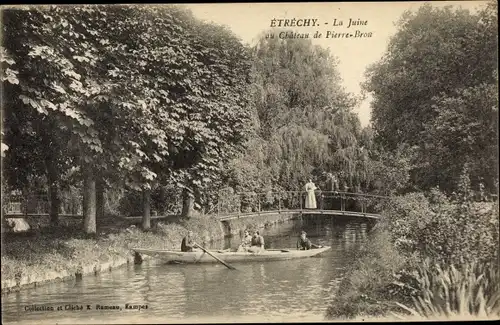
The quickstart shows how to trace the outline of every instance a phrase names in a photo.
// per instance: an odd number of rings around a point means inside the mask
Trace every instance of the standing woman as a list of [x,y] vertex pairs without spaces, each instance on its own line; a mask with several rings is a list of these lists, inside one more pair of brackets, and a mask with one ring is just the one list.
[[305,204],[305,208],[308,209],[317,209],[317,205],[316,201],[315,192],[314,192],[317,188],[313,182],[309,179],[309,181],[305,186],[305,191],[307,192]]

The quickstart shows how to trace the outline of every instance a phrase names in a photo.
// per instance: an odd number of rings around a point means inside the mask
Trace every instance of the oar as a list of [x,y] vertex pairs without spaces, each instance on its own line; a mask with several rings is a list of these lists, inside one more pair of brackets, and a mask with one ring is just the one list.
[[236,270],[236,268],[228,264],[214,255],[204,248],[197,244],[195,244],[195,246],[201,249],[206,253],[211,256],[218,261],[224,265],[228,268],[234,270]]

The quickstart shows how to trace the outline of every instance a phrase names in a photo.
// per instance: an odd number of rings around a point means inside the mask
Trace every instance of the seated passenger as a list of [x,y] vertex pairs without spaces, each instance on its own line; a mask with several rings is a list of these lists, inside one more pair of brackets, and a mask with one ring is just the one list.
[[237,252],[244,252],[248,250],[251,246],[252,242],[252,236],[250,235],[248,230],[245,230],[244,235],[242,239],[242,241],[238,248]]
[[300,250],[308,250],[312,248],[312,244],[310,240],[308,239],[306,235],[307,235],[305,231],[302,231],[300,236],[297,242],[297,249]]
[[258,230],[255,230],[251,240],[251,246],[247,251],[254,253],[258,253],[264,250],[264,244],[265,244],[263,236],[261,236]]
[[181,251],[184,252],[191,252],[195,250],[196,244],[194,241],[194,235],[192,231],[188,231],[188,234],[182,240],[181,247]]
[[318,248],[320,248],[323,246],[312,244],[311,242],[307,237],[307,233],[304,231],[302,231],[300,236],[297,242],[297,249],[300,250],[306,250]]

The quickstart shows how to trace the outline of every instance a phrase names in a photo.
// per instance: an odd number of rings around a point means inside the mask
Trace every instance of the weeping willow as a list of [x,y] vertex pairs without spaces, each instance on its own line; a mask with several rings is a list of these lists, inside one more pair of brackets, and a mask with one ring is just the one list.
[[[284,39],[267,39],[263,36],[253,48],[253,70],[254,78],[252,107],[258,120],[255,138],[251,141],[246,154],[236,160],[232,166],[234,186],[242,189],[249,188],[266,188],[290,190],[299,190],[310,177],[322,188],[328,188],[327,184],[334,174],[343,186],[351,187],[362,187],[370,182],[371,173],[369,152],[371,139],[361,127],[359,120],[353,109],[357,103],[357,98],[346,92],[342,86],[342,79],[337,68],[338,60],[328,50],[312,44],[310,40]],[[252,182],[248,179],[258,177],[259,182]]]

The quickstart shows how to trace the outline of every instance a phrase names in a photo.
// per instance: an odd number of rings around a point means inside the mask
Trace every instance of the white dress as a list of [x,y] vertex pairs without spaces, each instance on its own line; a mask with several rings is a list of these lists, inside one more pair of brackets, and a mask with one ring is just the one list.
[[308,209],[316,209],[317,207],[316,199],[314,190],[315,191],[317,189],[314,183],[310,182],[309,182],[305,185],[305,189],[307,193],[307,194],[305,202],[305,208]]

